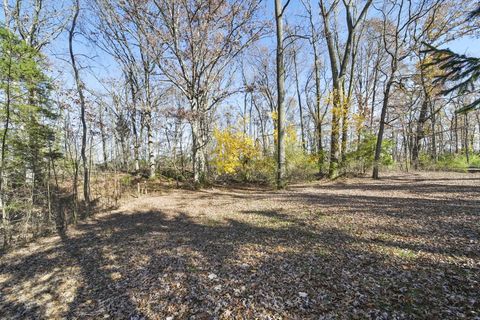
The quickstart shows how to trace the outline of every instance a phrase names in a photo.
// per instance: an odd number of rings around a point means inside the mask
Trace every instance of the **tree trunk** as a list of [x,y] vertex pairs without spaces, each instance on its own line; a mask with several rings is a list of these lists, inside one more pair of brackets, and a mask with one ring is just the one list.
[[377,62],[375,66],[374,79],[372,93],[372,101],[370,117],[370,132],[372,133],[374,132],[373,127],[374,115],[375,111],[376,95],[378,79],[379,63],[380,59],[377,59]]
[[155,162],[153,142],[152,117],[153,108],[152,99],[152,92],[150,84],[150,64],[148,60],[146,60],[146,56],[141,53],[142,57],[145,86],[146,102],[146,110],[145,115],[147,135],[147,147],[149,170],[149,178],[151,179],[155,177],[156,166]]
[[454,128],[455,146],[455,153],[458,154],[459,152],[459,145],[458,128],[458,117],[456,113],[455,112],[454,119]]
[[339,122],[342,111],[340,100],[340,89],[338,85],[334,83],[333,104],[332,110],[331,131],[330,154],[329,177],[332,179],[338,177],[339,152],[339,138],[340,124]]
[[466,113],[464,116],[464,128],[465,126],[464,133],[464,139],[465,153],[467,164],[471,163],[470,162],[470,157],[469,148],[470,146],[468,136],[469,138],[469,132],[468,128],[469,124],[468,121],[468,117]]
[[346,159],[348,140],[349,114],[353,89],[354,70],[356,61],[358,41],[356,44],[356,38],[355,33],[352,40],[352,42],[357,45],[352,46],[351,60],[350,67],[350,73],[348,89],[346,96],[342,96],[342,108],[343,106],[342,115],[342,129],[341,152],[341,158],[342,164]]
[[134,147],[133,145],[134,153],[134,168],[137,173],[140,171],[140,151],[139,153],[141,139],[139,139],[139,134],[137,128],[137,91],[136,87],[134,83],[134,76],[132,71],[130,71],[128,77],[128,81],[130,85],[130,89],[132,101],[132,108],[131,117],[132,129],[134,137]]
[[75,3],[74,15],[69,33],[69,49],[72,68],[74,72],[74,77],[79,98],[80,102],[81,112],[80,116],[82,125],[82,133],[81,156],[82,160],[84,181],[83,182],[83,190],[85,205],[86,213],[87,217],[90,213],[90,201],[89,180],[88,163],[86,154],[87,136],[86,111],[85,112],[86,106],[85,99],[83,89],[84,85],[81,80],[76,62],[75,56],[73,50],[73,40],[75,32],[76,25],[79,14],[80,9],[79,0],[76,0]]
[[428,106],[428,102],[425,100],[422,104],[417,125],[415,137],[412,152],[412,164],[415,170],[417,170],[419,165],[419,156],[421,147],[421,143],[424,138],[424,129],[425,123],[427,119]]
[[260,131],[261,138],[262,142],[262,147],[263,155],[266,156],[267,156],[267,137],[265,133],[265,129],[264,118],[260,109],[257,104],[255,99],[252,99],[252,102],[258,114],[259,119]]
[[5,161],[7,150],[7,139],[9,131],[10,120],[11,94],[11,87],[12,59],[12,54],[9,57],[7,76],[7,82],[5,90],[6,101],[5,104],[5,117],[4,128],[2,136],[1,154],[0,165],[0,205],[2,213],[2,221],[4,236],[3,246],[8,248],[10,241],[10,224],[9,213],[6,207],[6,201],[4,189],[5,187]]
[[317,48],[318,34],[314,23],[312,11],[311,7],[309,4],[305,6],[307,10],[309,19],[309,23],[311,35],[311,43],[313,51],[314,65],[315,87],[315,110],[313,118],[314,124],[315,132],[313,136],[311,145],[316,147],[316,150],[318,158],[318,172],[321,176],[323,173],[324,156],[323,147],[323,137],[322,132],[321,103],[320,69],[319,55]]
[[352,16],[352,2],[343,1],[345,8],[347,23],[347,38],[343,50],[343,54],[339,54],[338,33],[332,34],[331,27],[330,15],[334,10],[338,2],[334,2],[328,10],[325,6],[324,0],[320,0],[319,3],[320,10],[323,21],[324,32],[327,46],[333,85],[333,103],[331,128],[332,126],[331,139],[329,177],[334,178],[338,177],[339,155],[339,142],[340,120],[342,116],[343,108],[342,103],[345,92],[344,87],[344,81],[347,67],[351,60],[352,48],[355,42],[355,29],[358,25],[364,19],[372,0],[367,0],[356,21],[354,22]]
[[277,188],[281,188],[284,186],[285,166],[285,148],[284,144],[285,128],[285,107],[284,103],[285,89],[285,76],[283,38],[283,13],[284,9],[281,0],[275,0],[276,37],[277,45],[276,59],[277,69],[277,105],[277,178],[276,180]]
[[476,117],[478,129],[478,147],[477,152],[480,152],[480,114],[477,110],[476,115]]
[[432,103],[431,110],[431,129],[432,135],[431,144],[431,157],[434,162],[438,161],[437,160],[437,150],[436,131],[436,115],[435,113],[434,106]]
[[301,95],[299,85],[298,73],[297,64],[297,52],[295,51],[293,55],[293,57],[295,76],[296,90],[298,102],[299,109],[300,123],[301,133],[301,137],[302,149],[305,154],[306,151],[306,146],[304,128],[303,110],[302,105]]
[[386,115],[388,107],[390,91],[393,83],[393,75],[396,70],[392,70],[392,73],[390,78],[386,85],[384,96],[381,112],[379,127],[379,131],[378,131],[376,144],[374,157],[373,172],[373,176],[372,174],[373,179],[379,179],[379,168],[383,139],[385,123]]
[[146,120],[147,140],[147,149],[149,168],[149,178],[154,178],[155,176],[155,160],[154,156],[153,139],[152,122],[151,115],[151,111],[147,110],[145,114]]
[[314,55],[315,63],[314,61],[315,83],[315,97],[316,119],[314,119],[315,123],[317,143],[318,167],[318,171],[321,176],[323,173],[324,156],[323,143],[322,122],[323,118],[321,115],[321,95],[320,90],[321,90],[320,86],[319,63],[316,50],[316,46],[314,50]]
[[100,132],[101,136],[102,148],[103,161],[103,165],[106,170],[107,167],[108,158],[107,151],[107,139],[105,129],[103,110],[102,106],[100,106],[99,119]]
[[206,178],[205,173],[206,164],[205,163],[205,155],[204,151],[205,145],[203,129],[203,121],[204,113],[197,99],[191,99],[191,107],[193,114],[193,119],[191,120],[192,138],[192,154],[193,176],[194,183],[198,185],[205,182]]

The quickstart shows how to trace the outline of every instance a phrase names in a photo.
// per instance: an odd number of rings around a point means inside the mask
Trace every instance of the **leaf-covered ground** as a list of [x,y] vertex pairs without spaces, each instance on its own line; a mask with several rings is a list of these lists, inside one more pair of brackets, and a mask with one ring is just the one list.
[[130,319],[402,319],[420,318],[433,319],[480,318],[480,176],[473,174],[423,174],[392,175],[382,180],[358,179],[293,186],[283,191],[247,190],[216,188],[196,192],[179,190],[130,201],[119,210],[97,216],[62,235],[46,238],[0,257],[0,314],[2,319],[97,319],[101,318]]

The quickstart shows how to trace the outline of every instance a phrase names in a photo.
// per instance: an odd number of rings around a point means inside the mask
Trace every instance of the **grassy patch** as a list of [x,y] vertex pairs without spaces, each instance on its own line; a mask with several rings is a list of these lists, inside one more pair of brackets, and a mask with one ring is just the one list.
[[406,260],[414,260],[418,258],[419,254],[416,252],[412,250],[400,248],[392,248],[390,251],[392,255],[401,259]]

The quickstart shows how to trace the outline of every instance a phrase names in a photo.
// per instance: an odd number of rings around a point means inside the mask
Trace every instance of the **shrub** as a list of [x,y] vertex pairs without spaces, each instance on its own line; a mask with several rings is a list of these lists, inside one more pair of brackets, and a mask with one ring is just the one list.
[[[345,173],[364,173],[365,171],[373,166],[376,143],[377,139],[375,135],[370,133],[367,133],[357,146],[356,150],[348,152],[345,157],[345,162],[342,164],[342,168]],[[384,166],[389,166],[393,164],[392,150],[394,142],[389,139],[383,140],[380,158],[380,164]]]
[[229,127],[223,130],[215,129],[214,131],[215,145],[212,158],[212,164],[218,175],[227,175],[234,176],[238,175],[248,181],[252,173],[254,161],[260,156],[260,151],[254,140],[242,132],[238,132],[233,127]]
[[469,158],[469,166],[471,167],[480,168],[480,154],[472,154]]
[[303,150],[300,145],[297,141],[286,141],[290,142],[286,144],[286,172],[288,180],[307,180],[313,178],[318,171],[318,155],[306,154]]
[[480,167],[480,155],[472,153],[469,157],[469,161],[467,161],[467,157],[463,154],[456,154],[450,153],[439,156],[438,160],[435,163],[428,154],[421,154],[420,159],[420,164],[423,169],[437,170],[450,171],[456,171],[465,172],[470,167]]
[[[222,130],[214,129],[215,144],[211,163],[217,175],[249,182],[262,182],[272,184],[275,182],[276,172],[276,154],[270,155],[262,155],[259,148],[255,143],[253,139],[242,132],[231,127]],[[285,136],[286,174],[287,179],[298,179],[303,180],[313,177],[318,170],[318,157],[313,155],[308,155],[304,153],[298,140],[296,130],[293,125],[287,125]]]
[[274,157],[270,156],[261,156],[251,161],[251,170],[249,175],[247,181],[255,182],[259,182],[271,184],[274,184],[275,180],[276,168],[276,161]]

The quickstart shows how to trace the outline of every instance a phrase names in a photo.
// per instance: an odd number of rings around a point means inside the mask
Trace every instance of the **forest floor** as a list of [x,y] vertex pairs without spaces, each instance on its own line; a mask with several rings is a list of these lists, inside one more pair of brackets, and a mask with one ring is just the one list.
[[131,200],[118,210],[98,215],[63,234],[44,238],[0,257],[0,313],[2,319],[97,319],[102,318],[127,319],[309,319],[403,319],[420,318],[437,319],[480,318],[480,174],[451,173],[390,174],[380,181],[359,178],[291,186],[283,191],[219,188],[196,191],[172,190]]

